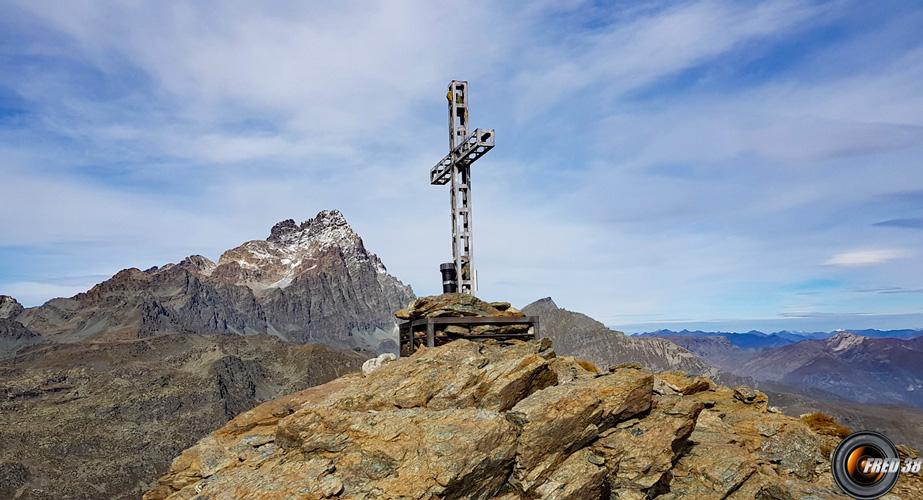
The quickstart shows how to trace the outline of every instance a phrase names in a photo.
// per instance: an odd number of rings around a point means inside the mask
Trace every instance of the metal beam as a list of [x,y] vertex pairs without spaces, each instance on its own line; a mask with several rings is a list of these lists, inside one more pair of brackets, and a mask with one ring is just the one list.
[[431,169],[431,185],[445,185],[450,181],[453,157],[457,157],[457,165],[461,167],[467,167],[471,165],[495,146],[495,133],[493,129],[475,129],[475,131],[468,135],[463,142],[447,155]]
[[452,233],[452,262],[439,266],[443,277],[443,292],[457,291],[461,293],[474,295],[477,291],[477,276],[473,261],[473,237],[470,166],[494,146],[494,131],[490,129],[476,129],[469,134],[469,107],[466,81],[452,80],[449,84],[446,96],[448,104],[449,153],[431,169],[431,184],[436,185],[450,184],[450,200]]

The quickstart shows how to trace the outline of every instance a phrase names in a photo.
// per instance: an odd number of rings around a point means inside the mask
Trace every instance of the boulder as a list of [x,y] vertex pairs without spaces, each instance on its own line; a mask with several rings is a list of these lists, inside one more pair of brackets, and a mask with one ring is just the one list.
[[380,368],[384,365],[397,359],[396,355],[392,353],[384,353],[376,357],[366,360],[363,364],[361,368],[363,375],[367,376]]
[[688,395],[710,390],[714,383],[706,377],[696,376],[689,376],[680,372],[673,371],[660,373],[656,376],[655,385],[659,393],[661,385],[668,391]]

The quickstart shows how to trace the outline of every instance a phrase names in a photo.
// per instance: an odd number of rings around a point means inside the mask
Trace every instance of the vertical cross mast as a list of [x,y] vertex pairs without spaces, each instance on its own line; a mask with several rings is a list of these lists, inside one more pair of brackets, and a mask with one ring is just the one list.
[[477,290],[477,278],[473,264],[471,198],[471,182],[470,165],[494,146],[494,131],[490,129],[475,129],[473,133],[468,133],[469,118],[468,113],[467,82],[454,80],[449,85],[447,96],[448,101],[449,135],[449,154],[431,170],[431,183],[435,185],[451,184],[451,198],[452,244],[453,262],[440,266],[443,273],[443,292],[455,291],[467,294],[475,294]]
[[456,146],[462,143],[467,136],[468,115],[467,96],[467,82],[454,80],[450,83],[447,96],[449,109],[449,145],[453,166],[451,176],[451,210],[453,245],[453,260],[456,272],[457,288],[461,293],[476,294],[476,285],[472,260],[470,186],[470,165],[459,165]]

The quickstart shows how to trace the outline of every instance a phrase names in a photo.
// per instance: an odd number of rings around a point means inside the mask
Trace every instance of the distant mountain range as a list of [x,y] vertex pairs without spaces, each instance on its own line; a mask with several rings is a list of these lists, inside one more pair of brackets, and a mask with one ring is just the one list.
[[841,331],[835,336],[821,340],[808,340],[779,348],[766,349],[742,363],[734,372],[747,375],[759,380],[769,380],[804,389],[818,389],[852,401],[875,403],[910,404],[923,408],[923,337],[908,339],[882,338],[871,338]]
[[[733,345],[741,349],[760,349],[770,347],[779,347],[807,340],[814,340],[830,338],[845,330],[839,330],[828,332],[802,332],[782,331],[771,333],[766,333],[754,330],[740,333],[736,332],[711,332],[698,330],[692,331],[686,329],[678,331],[663,329],[655,331],[636,334],[637,336],[660,337],[722,337],[726,339]],[[908,339],[923,336],[923,329],[878,330],[874,329],[865,329],[861,330],[848,330],[849,332],[869,338],[889,338]]]
[[756,331],[743,334],[680,331],[655,335],[647,334],[643,337],[658,337],[673,342],[700,356],[709,363],[725,371],[760,381],[780,384],[803,392],[833,396],[859,402],[887,404],[910,404],[923,408],[923,336],[900,338],[888,335],[908,334],[909,330],[892,332],[875,330],[861,330],[874,336],[842,331],[816,338],[784,339],[777,334],[764,334]]

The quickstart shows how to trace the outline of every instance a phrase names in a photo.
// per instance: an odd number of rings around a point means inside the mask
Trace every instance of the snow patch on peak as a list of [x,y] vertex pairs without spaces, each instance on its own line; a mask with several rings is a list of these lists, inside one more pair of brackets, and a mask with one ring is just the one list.
[[362,246],[361,240],[349,225],[342,213],[337,210],[323,210],[314,217],[298,225],[292,218],[282,221],[274,225],[269,236],[266,241],[275,249],[287,253],[298,253],[300,250],[313,247],[319,249],[335,246],[344,249],[356,246]]
[[265,240],[250,241],[224,253],[218,265],[236,263],[243,272],[231,270],[221,275],[239,284],[245,284],[253,289],[286,288],[298,277],[316,268],[317,259],[324,254],[339,254],[348,268],[355,269],[371,267],[379,275],[387,275],[387,270],[378,257],[366,250],[361,238],[350,226],[341,212],[337,210],[324,210],[312,218],[299,224],[292,219],[281,221],[272,227],[270,236]]
[[317,214],[314,218],[310,219],[302,224],[302,229],[304,229],[308,226],[348,226],[348,223],[345,217],[339,210],[334,209],[332,210],[323,210]]

